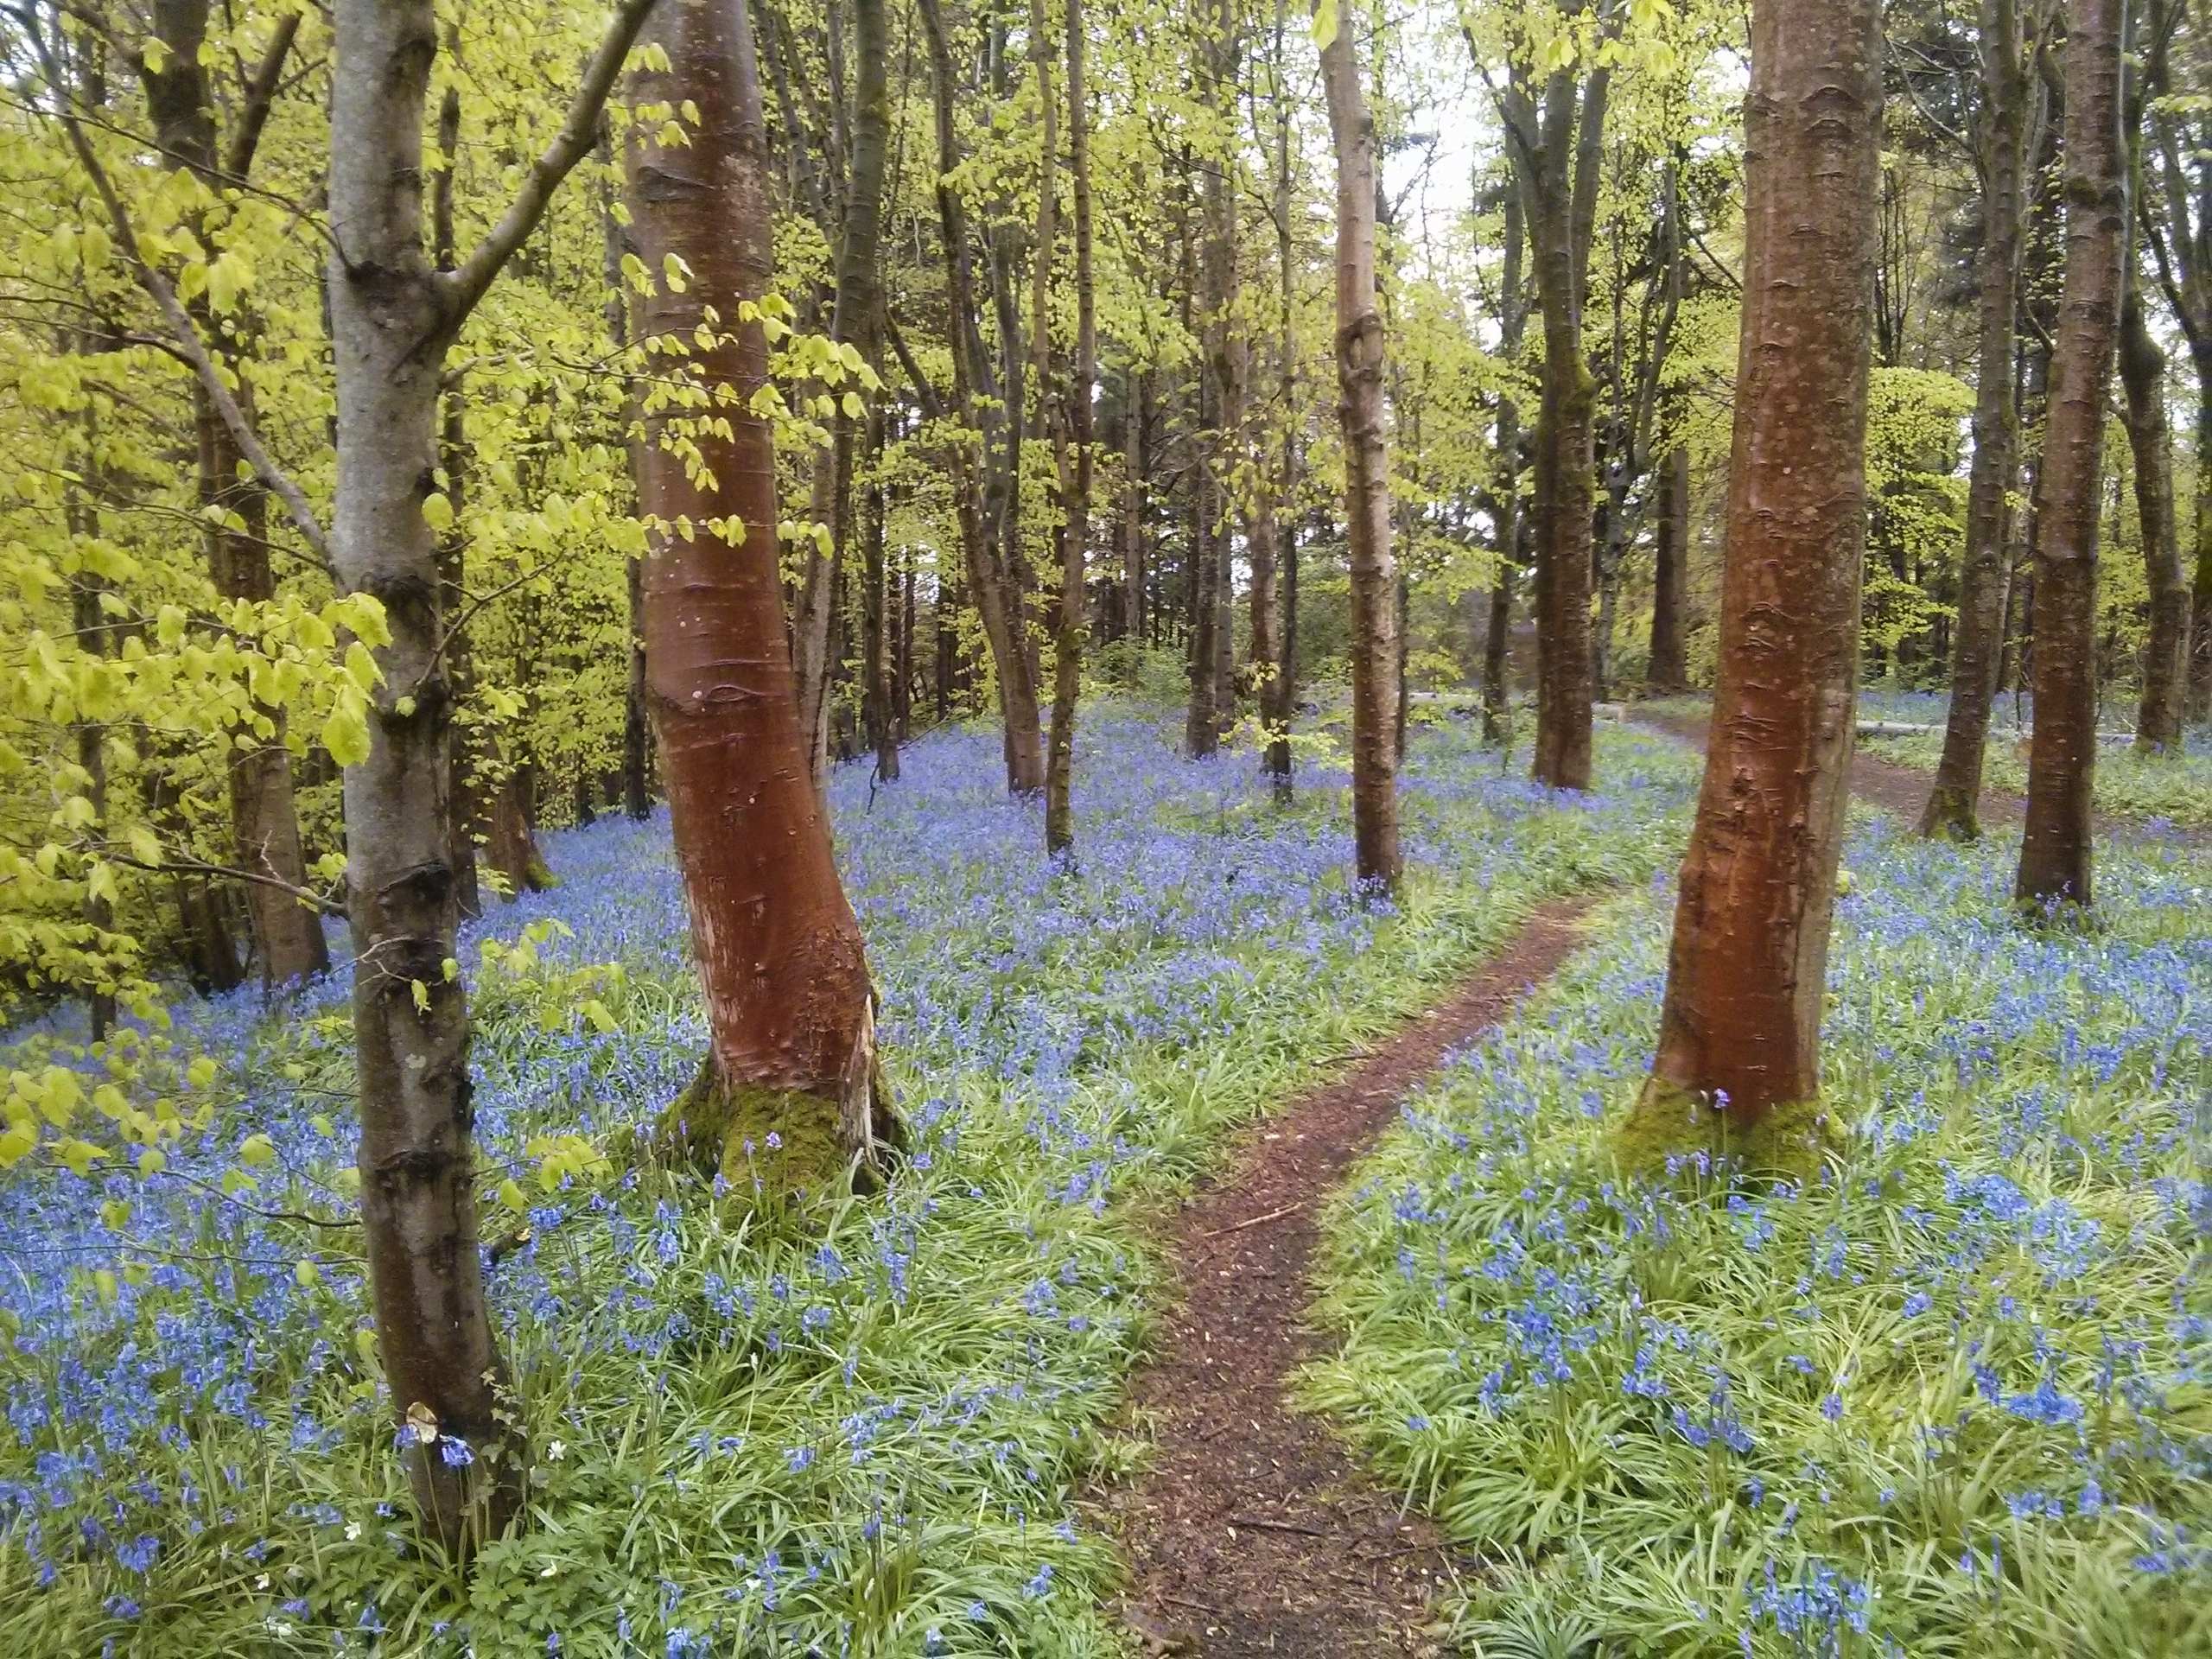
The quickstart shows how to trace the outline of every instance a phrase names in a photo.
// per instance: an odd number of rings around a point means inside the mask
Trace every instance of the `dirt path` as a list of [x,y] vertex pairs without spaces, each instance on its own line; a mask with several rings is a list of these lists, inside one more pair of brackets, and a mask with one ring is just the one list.
[[[1931,789],[1932,775],[1874,757],[1855,747],[1851,767],[1853,794],[1910,823],[1917,823]],[[1639,709],[1632,716],[1632,722],[1683,741],[1702,754],[1707,742],[1708,721],[1704,715],[1675,715]],[[1979,816],[1983,821],[2018,824],[2024,819],[2024,800],[2019,796],[1985,786],[1979,800]]]
[[1135,1482],[1095,1494],[1133,1570],[1123,1617],[1148,1651],[1228,1659],[1273,1654],[1317,1659],[1437,1652],[1420,1633],[1433,1592],[1459,1565],[1436,1527],[1368,1481],[1325,1424],[1287,1405],[1286,1379],[1319,1344],[1305,1323],[1319,1208],[1395,1116],[1401,1101],[1446,1058],[1499,1020],[1530,988],[1550,975],[1580,941],[1574,925],[1590,899],[1545,906],[1448,1000],[1340,1075],[1256,1125],[1219,1180],[1187,1200],[1169,1225],[1173,1308],[1163,1318],[1155,1362],[1135,1380],[1131,1405],[1158,1447],[1153,1464]]
[[[1909,825],[1917,824],[1932,785],[1932,774],[1877,758],[1854,747],[1852,766],[1852,791],[1861,799],[1886,810]],[[2117,838],[2151,836],[2193,847],[2212,844],[2212,830],[2201,826],[2176,825],[2152,833],[2143,819],[2130,815],[2098,812],[2094,820],[2096,834]],[[1707,742],[1708,721],[1705,715],[1678,715],[1639,709],[1630,715],[1631,723],[1681,741],[1702,754]],[[1979,799],[1979,817],[1984,823],[2017,827],[2024,822],[2025,804],[2023,796],[1986,785]]]

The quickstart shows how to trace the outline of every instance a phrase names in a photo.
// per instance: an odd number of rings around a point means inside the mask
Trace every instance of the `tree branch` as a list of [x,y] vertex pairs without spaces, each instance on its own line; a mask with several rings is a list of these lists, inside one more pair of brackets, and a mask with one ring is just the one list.
[[302,20],[302,13],[295,10],[280,18],[262,58],[246,87],[246,93],[237,126],[224,155],[224,171],[232,178],[242,179],[248,174],[283,78],[283,71]]
[[540,223],[557,186],[594,147],[601,110],[655,0],[620,0],[607,32],[588,61],[582,81],[555,137],[529,170],[523,185],[499,221],[454,271],[442,278],[448,305],[447,328],[456,332],[499,271]]
[[57,63],[35,16],[16,10],[13,14],[32,42],[43,72],[55,95],[55,111],[73,149],[105,208],[119,245],[141,284],[161,312],[184,358],[190,364],[215,410],[261,485],[281,501],[289,518],[319,557],[328,561],[327,540],[302,491],[268,455],[187,312],[165,278],[140,251],[130,218],[76,117]]

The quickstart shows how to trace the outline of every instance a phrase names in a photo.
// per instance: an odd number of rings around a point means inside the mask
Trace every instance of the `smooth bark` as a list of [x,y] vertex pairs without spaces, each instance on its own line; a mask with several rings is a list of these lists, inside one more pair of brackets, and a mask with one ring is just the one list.
[[[721,1173],[742,1193],[755,1182],[817,1191],[873,1160],[898,1132],[880,1090],[871,983],[860,930],[837,876],[825,813],[808,765],[781,601],[772,427],[750,402],[767,377],[766,342],[759,321],[741,321],[741,306],[771,291],[769,168],[757,66],[745,0],[664,0],[645,35],[665,53],[668,67],[638,73],[637,101],[698,106],[689,143],[665,147],[633,130],[626,163],[634,236],[649,270],[680,257],[693,273],[682,293],[663,283],[639,303],[643,334],[692,341],[710,306],[721,321],[684,365],[700,385],[729,389],[714,424],[688,418],[680,404],[648,398],[638,497],[650,528],[645,592],[648,688],[708,1015],[711,1049],[698,1086],[671,1108],[663,1144]],[[734,519],[740,538],[683,537],[672,526],[687,514],[694,523]],[[680,445],[695,445],[706,471],[688,467]]]
[[1395,586],[1383,403],[1386,344],[1376,286],[1376,167],[1375,131],[1345,16],[1320,55],[1336,162],[1336,356],[1339,391],[1338,415],[1345,461],[1347,537],[1350,552],[1352,625],[1352,800],[1357,873],[1362,880],[1395,888],[1402,872],[1394,735],[1397,711]]
[[1650,1079],[1616,1143],[1632,1163],[1715,1144],[1754,1161],[1803,1165],[1820,1138],[1809,1118],[1818,1095],[1820,1020],[1854,731],[1859,587],[1866,534],[1865,438],[1882,103],[1879,9],[1875,0],[1763,0],[1751,15],[1751,78],[1745,107],[1747,227],[1716,690],[1703,784],[1681,879],[1661,1027]]
[[[1061,531],[1062,560],[1054,644],[1055,680],[1046,793],[1046,846],[1049,853],[1065,853],[1074,842],[1071,782],[1074,735],[1083,662],[1085,594],[1092,478],[1092,397],[1097,373],[1089,111],[1083,0],[1065,0],[1065,40],[1077,326],[1073,377],[1068,392],[1060,470],[1066,518]],[[1039,272],[1043,276],[1047,255],[1039,253]]]
[[2017,340],[2029,156],[2035,153],[2042,92],[2035,62],[2042,27],[2040,0],[1980,0],[1979,35],[1982,97],[1975,133],[1981,238],[1976,276],[1979,309],[1973,453],[1943,749],[1918,832],[1970,841],[1979,835],[1978,810],[1987,734],[2003,652],[2003,629],[2011,569],[2012,500],[2018,470]]

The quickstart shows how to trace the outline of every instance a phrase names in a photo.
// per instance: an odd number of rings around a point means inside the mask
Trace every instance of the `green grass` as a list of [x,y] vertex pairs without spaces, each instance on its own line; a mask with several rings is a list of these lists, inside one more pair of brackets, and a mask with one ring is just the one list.
[[1826,1038],[1827,1099],[1845,1135],[1840,1166],[1798,1188],[1693,1166],[1652,1185],[1618,1180],[1604,1151],[1604,1122],[1629,1106],[1649,1061],[1671,909],[1663,885],[1615,906],[1608,931],[1509,1028],[1462,1060],[1380,1149],[1331,1217],[1324,1312],[1339,1345],[1303,1382],[1411,1501],[1435,1513],[1481,1560],[1445,1611],[1466,1651],[1485,1655],[2177,1656],[2212,1652],[2212,1407],[2205,1170],[2212,1079],[2211,861],[2172,851],[2105,856],[2098,921],[2089,930],[2041,931],[2013,920],[2007,861],[1994,851],[1929,845],[1879,823],[1862,825],[1847,859],[1857,884],[1839,906]]
[[[2097,810],[2114,815],[2167,820],[2195,829],[2212,826],[2212,753],[2188,752],[2177,755],[2145,755],[2117,743],[2099,745],[2095,763],[2093,795]],[[1862,746],[1866,753],[1891,763],[1932,773],[1940,760],[1943,738],[1941,732],[1869,741]],[[2028,762],[2020,743],[1993,740],[1985,756],[1985,786],[2015,794],[2025,792]]]
[[1103,713],[1084,727],[1077,868],[1044,866],[1033,809],[1004,800],[988,734],[950,734],[910,753],[907,783],[872,798],[849,776],[834,796],[846,874],[871,944],[895,1090],[915,1128],[914,1156],[881,1198],[788,1211],[721,1204],[698,1179],[588,1160],[549,1191],[537,1179],[549,1135],[603,1154],[690,1080],[703,1037],[664,827],[607,823],[552,838],[562,887],[492,918],[488,934],[560,919],[574,938],[539,931],[538,959],[472,969],[486,1236],[521,1221],[496,1194],[510,1179],[525,1189],[531,1240],[491,1270],[515,1409],[536,1451],[529,1529],[486,1549],[472,1581],[426,1553],[408,1516],[352,1235],[256,1217],[181,1180],[219,1180],[249,1130],[274,1141],[251,1204],[341,1215],[352,1139],[343,982],[267,1025],[242,1007],[194,1018],[225,1063],[205,1130],[180,1142],[157,1179],[22,1165],[0,1189],[8,1243],[56,1263],[21,1279],[1,1376],[16,1431],[0,1449],[0,1652],[29,1656],[365,1653],[506,1656],[728,1653],[1107,1655],[1121,1644],[1098,1605],[1116,1578],[1111,1551],[1073,1522],[1078,1484],[1140,1455],[1110,1430],[1122,1384],[1140,1355],[1152,1268],[1141,1216],[1212,1158],[1224,1128],[1280,1103],[1466,970],[1548,897],[1649,877],[1673,856],[1694,773],[1674,747],[1612,731],[1599,740],[1612,797],[1570,803],[1531,789],[1454,728],[1423,736],[1405,801],[1413,874],[1395,907],[1350,893],[1342,790],[1308,787],[1288,814],[1264,806],[1249,759],[1188,766],[1149,724]]

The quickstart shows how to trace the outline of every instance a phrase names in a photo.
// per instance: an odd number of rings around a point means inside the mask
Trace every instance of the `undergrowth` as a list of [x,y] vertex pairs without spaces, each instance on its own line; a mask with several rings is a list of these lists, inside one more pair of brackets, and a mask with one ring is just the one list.
[[1847,1131],[1840,1164],[1807,1185],[1766,1183],[1697,1163],[1654,1182],[1620,1180],[1604,1152],[1603,1122],[1627,1108],[1649,1064],[1664,972],[1671,883],[1614,904],[1605,933],[1507,1028],[1462,1055],[1408,1112],[1330,1219],[1325,1312],[1342,1345],[1302,1380],[1414,1503],[1430,1509],[1483,1562],[1447,1609],[1455,1635],[1478,1655],[2177,1656],[2212,1652],[2212,1410],[2207,1137],[2212,1127],[2212,940],[2204,925],[2212,862],[2171,849],[2101,858],[2098,920],[2089,931],[2024,928],[2009,906],[2010,859],[1999,849],[1928,845],[1885,823],[1853,836],[1830,970],[1826,1095]]
[[[693,1077],[705,1040],[664,817],[550,836],[559,888],[503,906],[466,934],[488,1271],[517,1412],[534,1448],[529,1529],[487,1549],[471,1583],[426,1550],[410,1519],[365,1306],[350,1176],[354,1133],[345,973],[266,1016],[252,999],[180,1006],[166,1162],[141,1173],[123,1147],[81,1171],[33,1159],[1,1176],[0,1652],[32,1656],[269,1654],[1096,1656],[1116,1643],[1096,1610],[1113,1564],[1070,1503],[1079,1479],[1131,1458],[1105,1423],[1141,1339],[1148,1267],[1122,1198],[1187,1181],[1225,1126],[1284,1097],[1468,968],[1547,896],[1649,876],[1672,856],[1694,772],[1667,744],[1601,733],[1602,794],[1572,801],[1532,788],[1455,724],[1419,738],[1405,799],[1411,880],[1396,906],[1352,890],[1342,772],[1310,767],[1291,811],[1272,808],[1249,756],[1181,762],[1166,724],[1102,710],[1081,728],[1077,862],[1045,861],[1037,808],[1005,798],[995,735],[949,731],[912,747],[900,785],[873,791],[855,768],[831,785],[842,864],[882,993],[881,1038],[914,1149],[885,1194],[796,1212],[721,1204],[702,1179],[628,1166],[619,1149]],[[16,1035],[10,1059],[102,1072],[67,1023]]]

